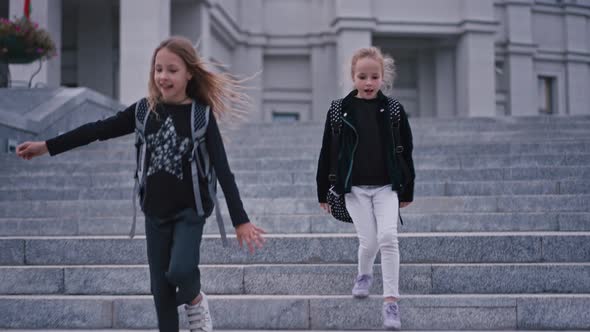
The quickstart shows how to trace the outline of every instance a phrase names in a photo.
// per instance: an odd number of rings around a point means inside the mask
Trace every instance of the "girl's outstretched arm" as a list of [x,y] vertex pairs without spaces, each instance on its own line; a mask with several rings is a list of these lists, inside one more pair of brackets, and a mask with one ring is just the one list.
[[105,119],[85,124],[77,128],[43,142],[24,142],[17,147],[17,155],[22,158],[27,160],[48,153],[53,156],[80,146],[86,145],[97,140],[101,141],[121,136],[132,133],[135,128],[135,103],[123,111],[118,112],[117,114]]

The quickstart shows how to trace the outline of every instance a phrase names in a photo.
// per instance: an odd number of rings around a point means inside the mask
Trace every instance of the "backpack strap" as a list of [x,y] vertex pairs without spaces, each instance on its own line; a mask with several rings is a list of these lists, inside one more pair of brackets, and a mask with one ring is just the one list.
[[342,103],[343,99],[338,99],[332,101],[328,114],[331,130],[331,136],[329,172],[328,179],[331,186],[335,186],[337,179],[337,170],[338,156],[340,135],[342,126]]
[[[387,107],[389,115],[391,126],[391,133],[393,141],[394,147],[394,156],[396,156],[402,169],[400,170],[404,173],[404,168],[407,167],[403,156],[404,148],[401,142],[400,128],[401,118],[401,105],[398,100],[390,97],[387,97]],[[398,213],[401,225],[403,225],[403,220],[401,216],[401,212],[398,207]],[[406,173],[401,175],[406,177]]]
[[197,215],[202,216],[204,215],[204,210],[202,202],[199,184],[199,175],[205,176],[202,170],[202,167],[198,151],[200,145],[204,143],[204,137],[208,120],[209,108],[202,105],[197,105],[195,101],[193,101],[191,109],[191,130],[193,149],[190,155],[189,160],[191,167],[191,173],[193,184],[193,190],[195,198],[195,204],[197,211]]
[[193,147],[190,158],[194,197],[198,215],[203,217],[205,213],[202,202],[199,184],[199,176],[206,179],[209,194],[214,203],[216,214],[216,218],[223,246],[227,247],[228,243],[220,207],[216,193],[216,184],[217,180],[215,172],[212,166],[206,145],[205,135],[211,114],[210,106],[201,105],[193,101],[191,112],[191,128]]
[[401,117],[401,105],[398,100],[394,99],[395,98],[387,97],[387,107],[391,124],[392,131],[394,136],[395,152],[397,154],[402,154],[404,149],[401,143],[399,127],[400,127]]
[[134,176],[135,182],[134,180],[133,200],[132,198],[133,206],[133,221],[129,236],[131,238],[135,237],[135,233],[137,214],[137,200],[141,191],[145,192],[145,167],[146,149],[145,128],[150,114],[147,99],[143,98],[136,103],[135,112],[135,128],[136,138],[135,142],[136,152],[136,170]]

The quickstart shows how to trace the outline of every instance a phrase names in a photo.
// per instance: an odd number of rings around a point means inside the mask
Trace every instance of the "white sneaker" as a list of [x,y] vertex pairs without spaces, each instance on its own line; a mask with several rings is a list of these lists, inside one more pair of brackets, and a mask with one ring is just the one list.
[[202,299],[198,304],[192,305],[185,305],[185,309],[188,317],[189,331],[192,332],[212,332],[213,328],[212,319],[210,314],[209,307],[206,295],[201,291]]

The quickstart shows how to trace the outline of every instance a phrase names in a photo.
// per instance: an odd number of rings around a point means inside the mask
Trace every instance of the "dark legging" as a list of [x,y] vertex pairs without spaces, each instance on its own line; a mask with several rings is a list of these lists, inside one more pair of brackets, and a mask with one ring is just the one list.
[[197,216],[195,209],[185,209],[167,218],[145,216],[148,261],[150,270],[151,290],[154,298],[160,332],[179,332],[179,327],[177,306],[189,303],[198,296],[200,289],[199,253],[205,219]]

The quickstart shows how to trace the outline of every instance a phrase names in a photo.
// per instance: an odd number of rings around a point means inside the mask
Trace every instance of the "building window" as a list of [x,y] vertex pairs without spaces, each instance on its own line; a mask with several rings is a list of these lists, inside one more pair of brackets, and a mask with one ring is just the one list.
[[275,122],[298,122],[300,117],[299,118],[299,113],[293,112],[273,112],[272,115],[272,121]]
[[556,80],[555,77],[543,76],[539,76],[538,81],[538,95],[539,113],[544,114],[553,114],[557,113],[556,107],[555,88],[556,84],[555,83]]

